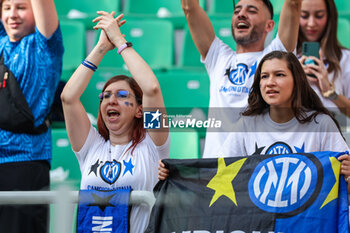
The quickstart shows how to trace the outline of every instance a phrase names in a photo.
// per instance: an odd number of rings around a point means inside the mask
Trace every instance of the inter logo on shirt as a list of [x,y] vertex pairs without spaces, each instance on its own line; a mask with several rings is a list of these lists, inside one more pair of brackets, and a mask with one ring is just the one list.
[[288,154],[293,153],[293,152],[290,146],[287,144],[283,142],[276,142],[267,149],[266,154]]
[[246,79],[251,77],[255,74],[257,66],[257,62],[253,64],[249,70],[248,66],[245,64],[238,64],[236,68],[232,69],[227,69],[225,75],[227,75],[229,79],[234,85],[241,86],[245,84],[246,83]]

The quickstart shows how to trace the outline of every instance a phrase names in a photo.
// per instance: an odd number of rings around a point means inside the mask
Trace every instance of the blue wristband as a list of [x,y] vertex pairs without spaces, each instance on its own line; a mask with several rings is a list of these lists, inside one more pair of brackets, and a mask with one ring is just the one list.
[[85,60],[81,63],[81,64],[95,72],[97,68],[98,67],[89,61]]

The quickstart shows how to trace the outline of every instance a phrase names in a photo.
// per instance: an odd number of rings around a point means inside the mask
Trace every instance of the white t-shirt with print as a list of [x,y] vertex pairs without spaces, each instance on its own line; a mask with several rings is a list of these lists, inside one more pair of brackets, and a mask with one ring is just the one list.
[[349,151],[349,149],[332,119],[328,115],[320,114],[316,117],[316,123],[314,120],[304,124],[299,123],[295,117],[286,123],[277,123],[272,120],[268,112],[257,116],[244,116],[240,118],[236,126],[235,132],[231,132],[219,151],[215,157],[226,157],[245,156],[255,154],[281,154],[323,151],[331,151],[342,152]]
[[254,80],[254,75],[258,65],[263,56],[272,51],[278,50],[287,51],[278,36],[261,52],[239,53],[239,55],[217,37],[213,41],[204,61],[210,80],[210,87],[209,118],[222,121],[222,131],[215,129],[211,129],[207,130],[203,158],[213,157],[221,146],[226,138],[230,129],[239,117],[239,113],[247,106],[247,101],[250,90]]
[[[152,192],[155,185],[158,181],[157,175],[158,173],[158,159],[169,158],[170,142],[170,135],[165,144],[161,146],[156,146],[150,137],[147,133],[145,139],[139,143],[131,156],[131,149],[125,153],[132,143],[130,142],[126,145],[120,145],[112,146],[109,140],[105,141],[104,139],[92,125],[89,134],[81,150],[75,153],[79,163],[82,176],[80,189],[109,190],[127,187],[131,187],[134,190],[144,190]],[[149,220],[149,208],[145,205],[136,205],[132,207],[130,215],[130,233],[135,233],[144,232]],[[108,152],[111,148],[111,153]]]

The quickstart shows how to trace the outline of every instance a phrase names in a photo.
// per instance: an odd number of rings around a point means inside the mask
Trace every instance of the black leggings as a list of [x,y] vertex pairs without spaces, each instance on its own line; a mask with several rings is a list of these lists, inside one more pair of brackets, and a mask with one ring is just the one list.
[[[28,191],[49,190],[49,174],[50,166],[47,161],[31,161],[29,162],[21,162],[0,164],[0,191]],[[48,225],[49,205],[0,205],[0,232],[9,233],[47,233],[49,224]]]

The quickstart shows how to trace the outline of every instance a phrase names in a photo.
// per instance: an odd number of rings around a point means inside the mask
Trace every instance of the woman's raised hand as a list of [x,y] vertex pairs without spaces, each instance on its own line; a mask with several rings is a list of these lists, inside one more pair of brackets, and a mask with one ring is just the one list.
[[[114,47],[118,47],[125,43],[127,41],[123,38],[126,36],[121,33],[120,28],[123,24],[125,24],[126,20],[122,20],[125,14],[121,14],[114,18],[115,12],[107,13],[109,12],[102,11],[98,11],[97,14],[100,15],[93,20],[94,23],[98,23],[93,27],[96,31],[98,29],[102,29],[109,40],[114,46]],[[99,41],[101,40],[101,42],[106,43],[105,38],[103,38],[102,32]]]

